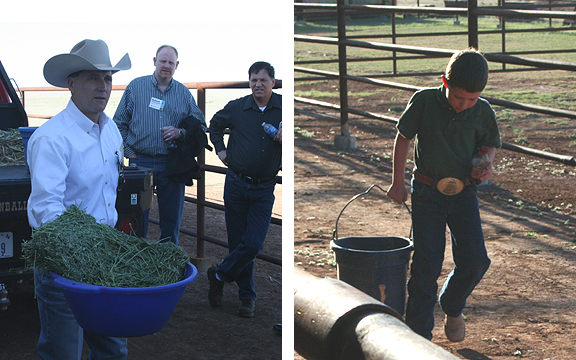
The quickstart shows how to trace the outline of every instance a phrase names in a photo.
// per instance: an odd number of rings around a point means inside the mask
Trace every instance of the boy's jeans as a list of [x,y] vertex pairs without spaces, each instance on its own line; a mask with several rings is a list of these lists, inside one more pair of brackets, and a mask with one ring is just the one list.
[[438,287],[437,280],[441,273],[446,245],[446,224],[450,230],[453,258],[455,267],[446,280],[438,298],[442,310],[449,316],[456,317],[461,314],[465,306],[467,298],[486,272],[490,264],[485,247],[477,198],[477,186],[473,184],[468,186],[459,194],[452,196],[443,195],[439,191],[413,179],[411,192],[414,251],[408,290],[409,295],[406,314],[406,323],[415,332],[428,339],[432,339],[432,330],[434,326],[434,309]]
[[44,360],[81,359],[83,341],[85,340],[92,351],[88,357],[89,360],[96,359],[113,359],[118,360],[127,358],[127,339],[107,337],[85,331],[78,325],[60,287],[54,283],[52,278],[48,275],[35,271],[36,294],[41,324],[41,331],[38,344],[38,351],[40,358]]

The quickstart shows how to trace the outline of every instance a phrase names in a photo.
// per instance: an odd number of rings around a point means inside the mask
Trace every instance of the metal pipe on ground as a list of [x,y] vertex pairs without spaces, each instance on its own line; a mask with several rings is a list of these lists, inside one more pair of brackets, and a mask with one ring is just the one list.
[[294,269],[294,348],[300,355],[309,360],[354,360],[358,359],[375,360],[407,360],[418,359],[441,360],[453,360],[458,358],[412,331],[395,311],[368,295],[341,281],[329,278],[321,279],[310,274],[299,268]]

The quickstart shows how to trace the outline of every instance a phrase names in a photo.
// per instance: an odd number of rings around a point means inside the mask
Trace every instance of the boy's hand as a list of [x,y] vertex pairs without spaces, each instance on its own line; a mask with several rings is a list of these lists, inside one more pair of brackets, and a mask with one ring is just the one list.
[[406,187],[403,183],[401,184],[397,184],[393,183],[388,189],[387,192],[387,196],[397,203],[399,204],[403,204],[408,198],[408,193]]
[[478,180],[477,182],[480,183],[490,178],[492,178],[491,177],[493,173],[493,169],[492,164],[490,164],[484,169],[479,169],[472,167],[469,174],[470,178]]
[[472,167],[470,171],[469,176],[471,179],[475,179],[477,184],[479,184],[484,181],[492,177],[493,171],[492,163],[493,163],[496,151],[496,148],[492,147],[488,147],[488,157],[491,163],[484,169],[480,169]]

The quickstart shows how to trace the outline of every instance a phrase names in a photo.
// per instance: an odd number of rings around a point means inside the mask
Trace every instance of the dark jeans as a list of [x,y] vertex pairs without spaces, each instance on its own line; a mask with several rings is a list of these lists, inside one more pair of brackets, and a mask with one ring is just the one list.
[[[175,182],[166,177],[166,165],[167,157],[154,157],[141,155],[136,158],[128,160],[130,164],[136,163],[139,166],[153,169],[153,185],[156,189],[157,193],[158,209],[161,233],[160,240],[169,241],[177,245],[182,217],[185,192],[185,184]],[[148,228],[149,214],[149,209],[144,212],[144,238],[146,238]]]
[[126,338],[112,338],[84,331],[78,324],[61,289],[48,274],[44,274],[35,270],[35,285],[41,328],[38,344],[38,354],[42,360],[58,360],[63,359],[80,360],[84,340],[88,344],[91,350],[88,359],[105,359],[126,360],[128,351]]
[[270,223],[275,196],[274,197],[275,180],[257,185],[252,185],[245,182],[228,169],[226,176],[224,192],[225,214],[228,239],[229,253],[216,270],[220,278],[227,282],[236,282],[239,288],[239,300],[256,300],[257,296],[254,286],[253,277],[253,270],[254,260],[262,249]]
[[485,247],[477,198],[477,186],[473,184],[468,186],[459,194],[447,197],[431,187],[413,179],[412,184],[412,213],[414,250],[411,268],[411,277],[408,284],[408,299],[406,315],[406,323],[412,330],[426,338],[431,340],[434,323],[434,309],[437,297],[437,280],[441,274],[446,244],[446,224],[449,228],[455,267],[449,275],[437,299],[442,309],[448,316],[457,317],[462,313],[468,297],[486,272],[490,264]]

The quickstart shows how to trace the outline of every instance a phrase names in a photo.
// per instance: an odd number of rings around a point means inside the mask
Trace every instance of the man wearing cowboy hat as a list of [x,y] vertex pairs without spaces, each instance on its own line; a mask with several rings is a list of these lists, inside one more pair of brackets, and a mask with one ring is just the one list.
[[[28,216],[31,227],[36,228],[52,221],[70,206],[77,204],[101,223],[115,226],[118,217],[115,206],[122,147],[122,138],[116,124],[104,113],[112,88],[112,74],[120,70],[127,70],[132,66],[127,53],[114,67],[110,62],[108,48],[103,40],[84,40],[73,47],[70,53],[55,56],[48,60],[44,67],[44,77],[52,85],[69,89],[72,96],[67,107],[36,130],[27,144],[27,157],[31,178],[31,192],[28,202]],[[36,270],[35,277],[37,299],[41,324],[41,331],[38,344],[38,353],[42,359],[81,359],[83,340],[90,346],[91,353],[87,359],[127,359],[127,340],[123,338],[112,338],[90,333],[79,327],[62,292],[49,275]]]

